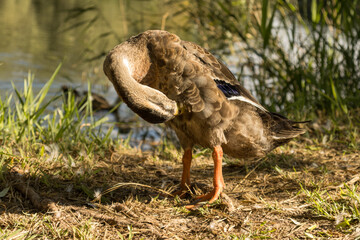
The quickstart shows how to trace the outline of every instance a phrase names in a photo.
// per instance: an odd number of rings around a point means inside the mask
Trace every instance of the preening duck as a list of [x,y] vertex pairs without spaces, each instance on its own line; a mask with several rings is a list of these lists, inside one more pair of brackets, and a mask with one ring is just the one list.
[[[197,197],[196,203],[206,201],[210,203],[216,200],[225,187],[222,171],[222,161],[223,153],[236,158],[261,158],[268,152],[306,131],[294,125],[297,123],[278,114],[269,112],[241,85],[226,66],[205,49],[191,42],[181,40],[178,36],[165,31],[155,30],[150,30],[133,37],[111,50],[104,61],[104,71],[106,75],[113,84],[118,94],[131,109],[145,120],[151,123],[164,123],[175,131],[184,150],[183,161],[183,170],[179,194],[183,194],[190,185],[190,167],[192,159],[192,148],[196,145],[213,149],[214,167],[213,190],[207,194]],[[195,206],[189,205],[189,209]]]

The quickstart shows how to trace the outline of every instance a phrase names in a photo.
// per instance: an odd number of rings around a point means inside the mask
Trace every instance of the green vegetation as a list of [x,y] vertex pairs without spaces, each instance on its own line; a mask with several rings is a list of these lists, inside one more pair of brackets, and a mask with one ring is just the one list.
[[[358,38],[360,25],[358,1],[313,1],[306,14],[293,1],[226,1],[214,0],[170,1],[166,3],[174,7],[159,25],[167,29],[166,18],[169,22],[179,18],[190,20],[180,22],[182,30],[192,34],[197,31],[197,42],[216,52],[224,61],[237,66],[239,79],[253,82],[255,95],[271,110],[285,112],[295,119],[312,119],[308,134],[285,146],[279,148],[265,158],[257,161],[249,161],[226,158],[223,168],[227,186],[226,193],[233,202],[229,205],[224,198],[211,206],[189,212],[182,205],[191,199],[168,198],[166,194],[176,188],[181,174],[181,158],[176,144],[165,139],[153,152],[142,152],[128,146],[129,139],[122,141],[111,137],[113,127],[107,128],[109,124],[107,117],[94,117],[90,100],[80,106],[71,94],[66,97],[59,94],[52,96],[48,93],[60,70],[60,65],[38,93],[33,92],[33,75],[29,74],[21,90],[14,86],[7,96],[0,99],[0,239],[148,239],[157,238],[180,239],[294,239],[315,238],[360,239],[359,145],[360,110],[358,104],[360,99],[359,54]],[[92,25],[110,22],[93,3],[91,7],[77,8],[70,12],[67,19],[68,29],[72,31],[83,28],[82,34],[86,34]],[[194,152],[195,161],[192,168],[197,194],[205,193],[211,184],[212,161],[207,150]],[[88,42],[97,43],[110,38],[125,38],[124,28],[119,32],[109,23],[103,34],[95,35]],[[101,58],[104,48],[97,52],[88,44],[87,60]],[[76,17],[86,15],[90,20],[78,25]],[[121,24],[130,25],[132,20],[124,18]],[[239,56],[239,63],[232,60],[234,55]],[[142,31],[140,23],[135,30]]]
[[[340,187],[335,196],[330,194],[325,190],[316,189],[315,191],[311,191],[302,189],[306,196],[308,202],[312,205],[312,210],[316,215],[324,217],[335,222],[336,227],[346,229],[351,227],[355,222],[355,226],[359,222],[360,216],[358,205],[360,201],[360,193],[356,185],[350,188],[347,184],[344,184],[344,189]],[[336,199],[332,198],[335,197]]]
[[[55,101],[61,97],[61,95],[50,98],[47,94],[61,66],[59,65],[50,79],[43,87],[38,94],[34,97],[33,88],[33,82],[34,76],[29,73],[28,78],[24,82],[23,91],[19,91],[14,85],[14,91],[15,95],[11,94],[4,100],[0,99],[0,130],[1,134],[0,139],[1,144],[0,149],[2,164],[10,164],[10,167],[19,164],[25,169],[29,168],[30,172],[35,174],[41,169],[37,168],[40,163],[45,160],[51,161],[51,164],[65,164],[71,166],[74,160],[72,154],[82,152],[81,156],[76,156],[86,160],[91,160],[95,154],[99,154],[105,149],[110,147],[114,140],[109,137],[113,127],[109,128],[106,133],[102,129],[102,124],[108,121],[106,116],[99,119],[94,119],[90,100],[80,107],[76,104],[74,96],[68,94],[68,99],[64,99],[62,105],[57,107],[53,106]],[[69,162],[63,162],[62,156],[66,158]],[[91,171],[85,173],[91,175]],[[49,106],[56,109],[49,109]]]

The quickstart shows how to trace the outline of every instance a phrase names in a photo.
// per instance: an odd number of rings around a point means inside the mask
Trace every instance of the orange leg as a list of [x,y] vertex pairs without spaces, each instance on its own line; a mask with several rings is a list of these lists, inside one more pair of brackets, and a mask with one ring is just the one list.
[[218,199],[225,186],[223,178],[222,169],[222,163],[223,151],[221,146],[215,146],[213,150],[213,154],[212,155],[214,162],[214,174],[213,183],[214,189],[210,192],[206,194],[197,197],[197,200],[191,205],[186,206],[186,208],[190,209],[195,208],[199,206],[197,203],[205,201],[208,201],[208,203],[211,203]]
[[190,186],[190,169],[192,158],[192,150],[191,148],[189,149],[185,149],[182,160],[183,166],[182,178],[181,181],[180,186],[180,190],[173,193],[173,195],[179,195],[180,197],[184,195],[188,190],[188,189]]

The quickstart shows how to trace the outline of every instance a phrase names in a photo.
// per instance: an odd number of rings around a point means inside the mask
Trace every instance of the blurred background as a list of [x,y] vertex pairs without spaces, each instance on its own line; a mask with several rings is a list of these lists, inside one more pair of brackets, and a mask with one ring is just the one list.
[[176,34],[185,40],[192,41],[208,49],[225,63],[244,86],[250,90],[262,104],[270,110],[279,112],[297,120],[312,119],[314,130],[329,131],[339,138],[343,135],[348,139],[352,139],[349,144],[356,144],[359,123],[360,81],[360,45],[358,40],[360,32],[360,1],[346,0],[197,0],[186,1],[164,0],[109,0],[105,1],[87,0],[0,0],[0,89],[1,97],[13,92],[13,85],[21,89],[30,71],[34,76],[33,89],[41,89],[51,76],[61,61],[63,65],[49,91],[53,96],[60,92],[63,84],[79,90],[87,89],[90,81],[93,91],[104,96],[109,102],[114,103],[117,96],[102,70],[102,63],[106,53],[116,45],[132,36],[149,29],[163,29]]

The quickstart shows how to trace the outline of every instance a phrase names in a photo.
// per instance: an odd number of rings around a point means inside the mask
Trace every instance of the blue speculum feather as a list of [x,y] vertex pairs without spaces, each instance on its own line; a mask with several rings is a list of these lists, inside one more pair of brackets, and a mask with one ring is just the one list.
[[226,82],[222,80],[214,79],[216,80],[214,80],[217,85],[217,86],[224,94],[227,98],[229,98],[235,96],[239,96],[241,95],[236,86],[232,85],[231,84]]

